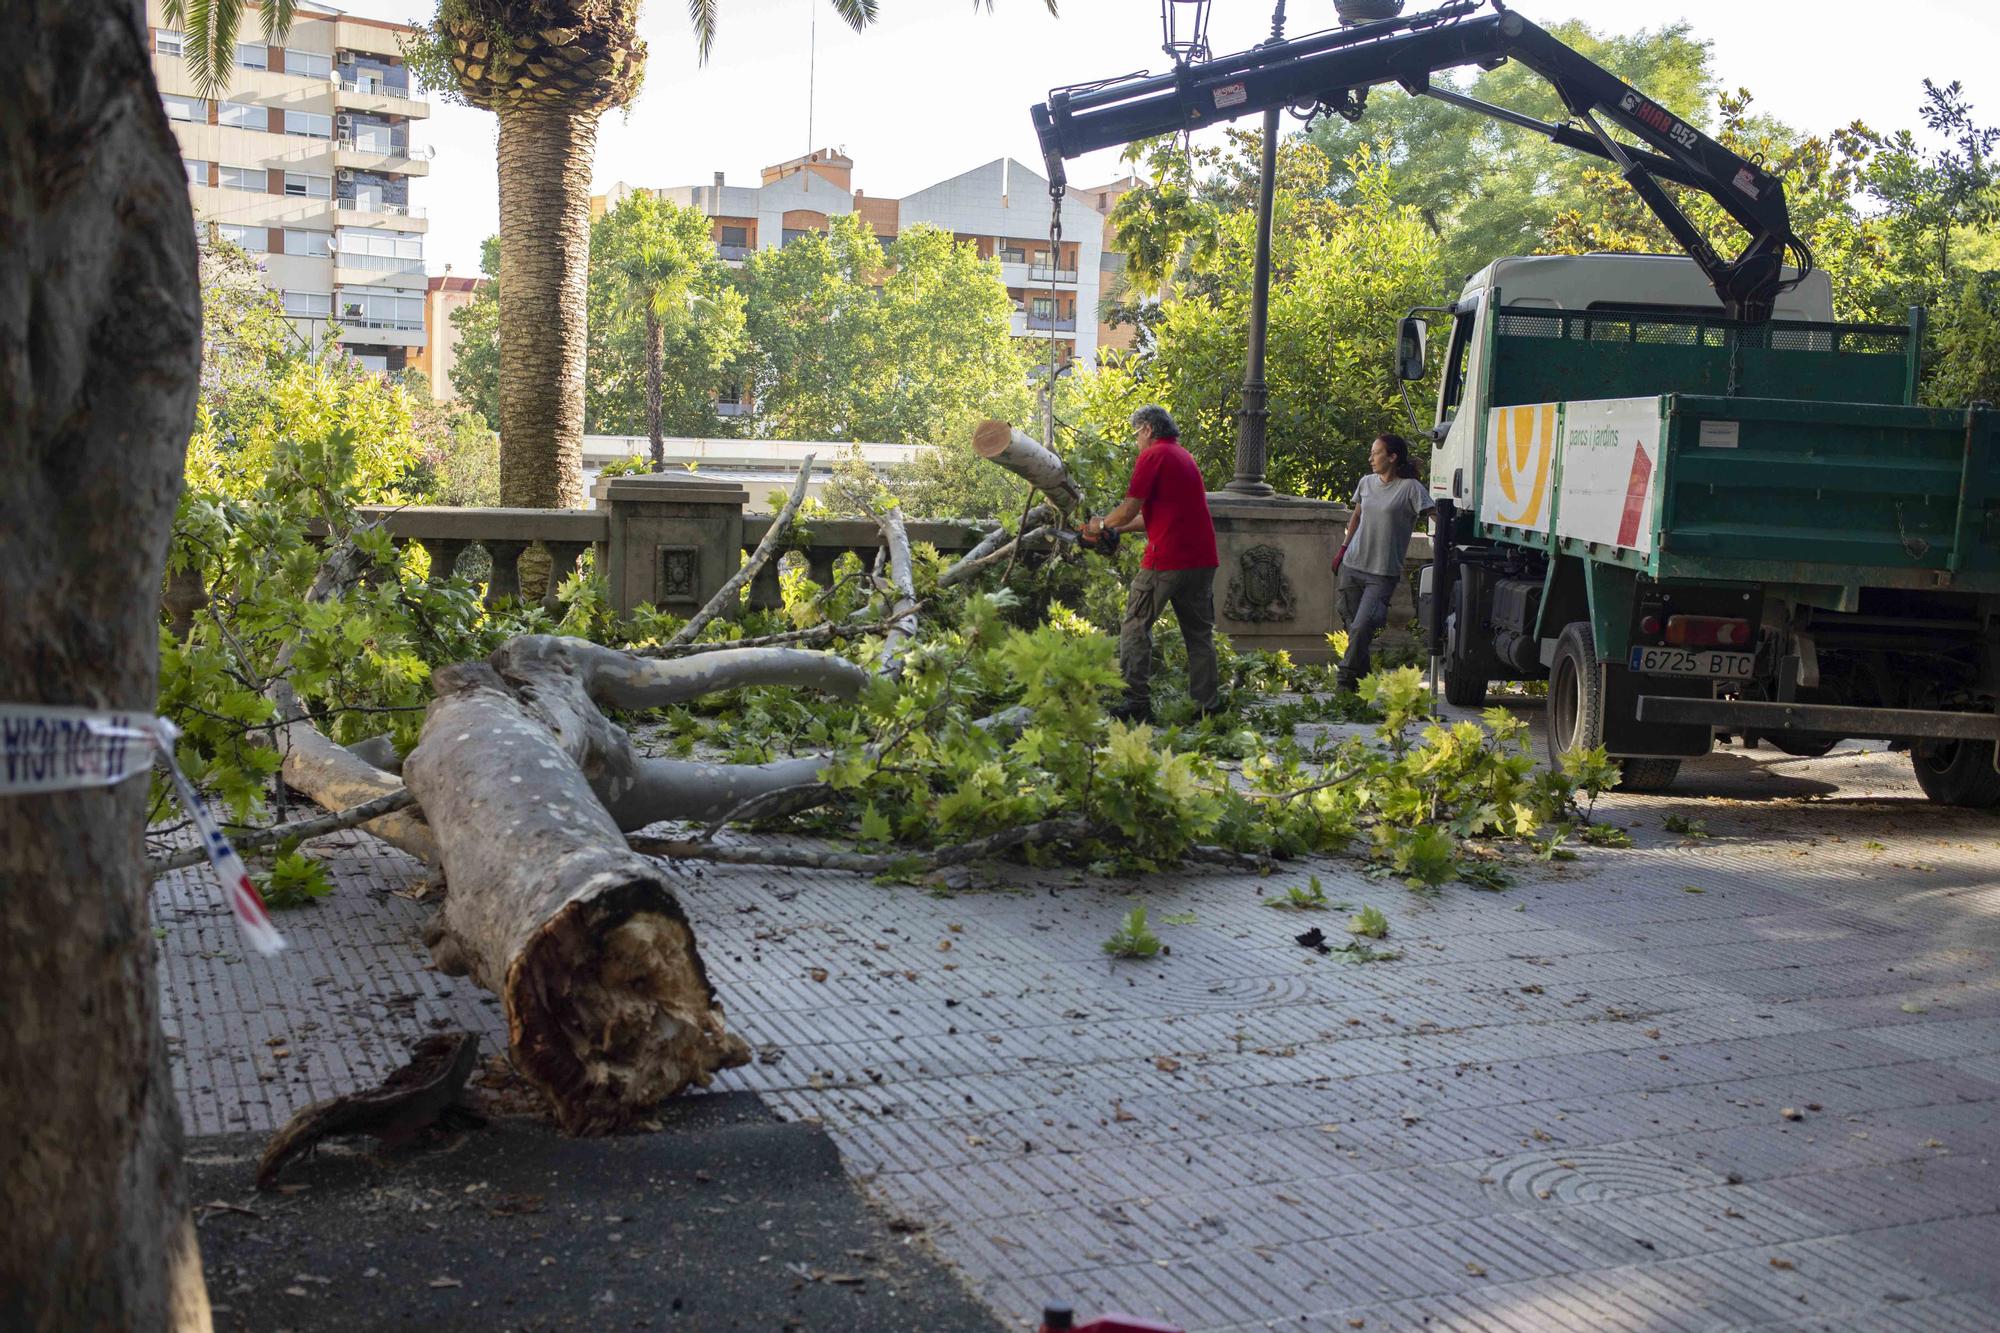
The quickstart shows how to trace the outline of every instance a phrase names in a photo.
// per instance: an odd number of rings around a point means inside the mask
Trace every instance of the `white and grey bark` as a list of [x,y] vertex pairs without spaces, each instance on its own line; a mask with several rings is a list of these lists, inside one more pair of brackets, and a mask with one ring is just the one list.
[[486,663],[469,663],[441,669],[422,741],[405,763],[408,783],[434,821],[448,888],[433,948],[442,970],[468,974],[503,1000],[515,1065],[549,1095],[562,1125],[573,1133],[605,1132],[627,1124],[648,1106],[749,1059],[746,1043],[728,1031],[686,918],[667,876],[657,864],[629,849],[618,826],[576,762],[583,735],[552,732],[537,709]]
[[[1012,541],[1012,536],[1002,525],[986,535],[938,577],[939,588],[951,587],[990,566],[984,559]],[[1021,529],[1024,533],[1054,521],[1059,517],[1051,506],[1042,504],[1029,509],[1023,517]]]
[[1079,510],[1085,502],[1083,491],[1069,475],[1061,459],[1037,441],[1005,421],[987,419],[975,429],[973,440],[975,452],[1031,483],[1065,515]]
[[880,659],[880,671],[892,675],[900,670],[900,659],[905,642],[915,635],[917,628],[916,606],[917,602],[913,581],[910,543],[900,505],[893,504],[877,516],[888,558],[891,587],[894,597]]
[[[1046,551],[1054,546],[1055,531],[1052,527],[1045,525],[1030,529],[1014,540],[1005,543],[974,560],[963,561],[948,572],[957,576],[952,582],[960,582],[1009,560],[1018,553]],[[939,586],[946,586],[942,577]]]
[[[370,823],[382,816],[414,805],[414,797],[407,789],[399,788],[345,811],[316,816],[246,833],[231,830],[231,843],[240,854],[294,839],[301,841]],[[208,860],[207,848],[197,845],[148,861],[147,870],[152,875],[203,864]]]
[[[201,337],[196,251],[185,174],[152,77],[143,8],[130,0],[26,0],[8,7],[7,41],[0,43],[0,512],[0,701],[151,714],[156,702],[160,601],[170,529],[193,417]],[[160,1025],[144,840],[148,784],[135,780],[110,788],[0,798],[0,802],[0,1124],[6,1127],[0,1154],[0,1326],[12,1330],[209,1329],[210,1315],[180,1171],[181,1131]]]
[[689,644],[712,619],[737,605],[742,589],[754,579],[782,543],[804,499],[815,455],[809,453],[803,460],[788,499],[746,562],[718,590],[714,596],[663,645],[663,649],[675,649]]

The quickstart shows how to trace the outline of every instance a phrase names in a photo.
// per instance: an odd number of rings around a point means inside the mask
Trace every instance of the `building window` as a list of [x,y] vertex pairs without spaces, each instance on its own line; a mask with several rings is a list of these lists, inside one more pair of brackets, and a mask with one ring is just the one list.
[[155,53],[162,56],[181,57],[184,53],[185,36],[181,32],[161,29],[155,32]]
[[184,166],[189,184],[206,187],[209,183],[209,164],[206,160],[183,159]]
[[330,254],[330,233],[324,231],[293,229],[284,230],[284,254],[291,256],[324,258]]
[[1054,305],[1052,299],[1045,297],[1032,299],[1032,316],[1038,320],[1048,320],[1054,318]]
[[295,318],[329,318],[332,312],[332,296],[327,293],[304,292],[287,290],[282,293],[282,305],[286,314]]
[[720,230],[720,244],[724,246],[739,247],[748,247],[748,227],[734,226],[722,226]]
[[348,354],[351,361],[360,368],[367,371],[386,374],[389,369],[389,359],[386,353],[358,353],[350,351]]
[[257,130],[267,130],[269,112],[263,106],[233,101],[221,101],[217,109],[217,121],[218,125]]
[[286,47],[285,56],[286,73],[303,77],[324,79],[330,76],[332,68],[330,55],[302,51]]
[[332,182],[328,176],[286,171],[284,175],[284,193],[290,196],[330,199]]
[[997,254],[1002,263],[1018,264],[1026,262],[1025,251],[1018,247],[1003,247]]
[[794,241],[815,234],[811,229],[801,229],[783,228],[781,236],[781,245],[791,245]]
[[250,253],[266,253],[268,249],[268,231],[265,227],[222,223],[217,226],[218,237]]
[[286,110],[284,114],[284,134],[326,139],[332,136],[332,117],[326,114]]
[[167,94],[162,94],[162,101],[169,119],[197,123],[206,123],[208,118],[208,107],[205,99]]
[[268,170],[260,167],[245,167],[224,165],[219,168],[219,184],[222,188],[251,192],[266,192],[268,188]]
[[268,70],[268,46],[258,43],[236,43],[234,64],[241,69]]

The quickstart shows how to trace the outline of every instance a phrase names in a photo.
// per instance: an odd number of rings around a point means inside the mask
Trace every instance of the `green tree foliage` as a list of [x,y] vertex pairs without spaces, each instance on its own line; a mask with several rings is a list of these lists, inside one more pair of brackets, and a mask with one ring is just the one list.
[[[744,303],[712,241],[710,220],[699,210],[647,195],[633,195],[592,225],[589,306],[589,373],[586,383],[586,413],[593,432],[708,437],[728,433],[715,408],[715,396],[733,381],[744,349]],[[648,405],[656,375],[659,392],[656,409]]]
[[491,424],[499,423],[499,303],[501,283],[498,236],[487,237],[481,248],[482,273],[486,280],[468,303],[451,312],[449,317],[458,334],[452,380],[456,400]]
[[[1395,317],[1411,306],[1436,302],[1446,287],[1439,243],[1416,209],[1392,201],[1388,164],[1365,148],[1344,164],[1331,163],[1313,142],[1296,140],[1283,145],[1273,240],[1273,277],[1266,375],[1272,395],[1268,431],[1270,480],[1286,493],[1323,497],[1343,496],[1363,470],[1373,435],[1403,423],[1402,388],[1392,373]],[[1185,194],[1192,174],[1173,147],[1150,147],[1153,183],[1126,196],[1116,214],[1121,243],[1146,256],[1132,266],[1164,294],[1146,320],[1144,348],[1077,385],[1078,414],[1108,435],[1119,436],[1132,407],[1151,400],[1168,406],[1211,484],[1230,476],[1247,333],[1254,248],[1254,214],[1230,179],[1255,170],[1257,136],[1239,135],[1208,191]],[[1333,200],[1336,177],[1347,180],[1351,204]]]
[[[1357,124],[1333,117],[1317,122],[1310,135],[1331,163],[1345,163],[1362,146],[1385,144],[1389,198],[1417,210],[1443,243],[1445,272],[1457,283],[1495,257],[1536,253],[1541,237],[1558,215],[1581,205],[1586,192],[1579,155],[1536,134],[1427,97],[1407,95],[1392,87],[1372,89],[1367,112]],[[1696,38],[1685,23],[1620,35],[1602,35],[1577,20],[1550,26],[1551,34],[1703,129],[1715,86],[1709,42]],[[1522,64],[1511,62],[1491,71],[1435,75],[1470,96],[1550,122],[1568,118],[1549,83]],[[1360,181],[1352,176],[1336,176],[1338,196],[1353,203],[1362,197]]]

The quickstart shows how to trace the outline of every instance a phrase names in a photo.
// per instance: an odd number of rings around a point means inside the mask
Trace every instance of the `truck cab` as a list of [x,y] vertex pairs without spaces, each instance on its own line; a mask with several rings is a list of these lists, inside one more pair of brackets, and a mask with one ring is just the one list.
[[1628,789],[1662,788],[1719,734],[1770,741],[1790,754],[1820,754],[1844,738],[1882,738],[1909,750],[1924,791],[1947,804],[1999,807],[2000,693],[2000,416],[1983,405],[1944,409],[1915,405],[1921,325],[1836,324],[1824,273],[1790,274],[1769,321],[1730,320],[1698,265],[1675,256],[1594,254],[1497,260],[1472,277],[1450,309],[1427,311],[1429,337],[1406,321],[1398,355],[1406,379],[1423,373],[1427,343],[1442,357],[1429,486],[1450,521],[1424,580],[1448,699],[1476,705],[1494,680],[1548,680],[1550,757],[1600,746],[1620,761]]
[[[1433,429],[1432,494],[1465,507],[1470,501],[1472,442],[1492,385],[1482,377],[1485,326],[1498,311],[1624,311],[1722,316],[1723,307],[1707,277],[1685,256],[1645,254],[1597,253],[1579,256],[1537,256],[1498,259],[1470,277],[1446,317],[1448,324],[1432,324],[1433,339],[1442,335],[1442,374]],[[1833,319],[1831,279],[1822,271],[1815,271],[1777,300],[1777,318],[1794,321],[1829,322]]]

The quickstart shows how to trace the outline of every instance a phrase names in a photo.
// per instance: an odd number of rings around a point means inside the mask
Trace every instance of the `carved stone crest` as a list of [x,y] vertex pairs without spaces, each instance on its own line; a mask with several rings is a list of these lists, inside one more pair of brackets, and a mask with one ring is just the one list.
[[657,549],[662,563],[656,603],[663,606],[672,603],[694,603],[696,599],[700,548],[689,546],[664,546]]
[[1284,570],[1284,552],[1279,548],[1265,543],[1245,549],[1240,555],[1238,569],[1231,577],[1223,613],[1229,618],[1242,622],[1261,623],[1293,620],[1295,614],[1295,598],[1293,588]]

